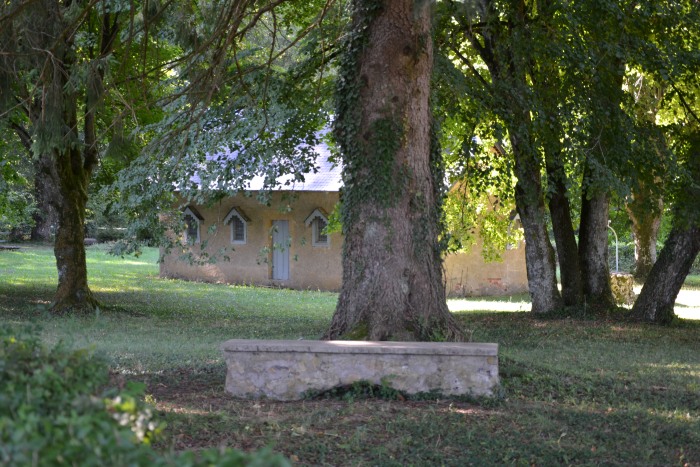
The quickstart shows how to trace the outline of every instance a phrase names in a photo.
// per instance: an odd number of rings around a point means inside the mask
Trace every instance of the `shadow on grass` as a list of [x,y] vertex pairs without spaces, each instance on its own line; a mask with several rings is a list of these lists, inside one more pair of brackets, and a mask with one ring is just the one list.
[[[214,366],[206,369],[193,370],[183,369],[138,377],[144,378],[162,416],[168,423],[164,438],[157,445],[160,449],[201,447],[227,445],[248,450],[270,445],[296,462],[307,465],[355,465],[362,463],[377,465],[454,465],[535,464],[544,465],[585,464],[670,465],[688,462],[692,465],[700,461],[700,425],[696,409],[686,412],[687,407],[659,405],[659,399],[643,396],[644,387],[610,398],[597,398],[594,394],[612,393],[626,381],[605,377],[585,381],[572,379],[565,374],[521,368],[521,375],[505,377],[506,399],[482,405],[455,400],[405,401],[374,399],[350,400],[334,399],[292,402],[236,400],[223,392],[224,367]],[[557,388],[557,394],[540,391],[545,386]],[[503,367],[513,369],[514,363],[506,360]],[[670,400],[678,400],[677,395],[668,394]],[[514,383],[514,378],[527,381]]]

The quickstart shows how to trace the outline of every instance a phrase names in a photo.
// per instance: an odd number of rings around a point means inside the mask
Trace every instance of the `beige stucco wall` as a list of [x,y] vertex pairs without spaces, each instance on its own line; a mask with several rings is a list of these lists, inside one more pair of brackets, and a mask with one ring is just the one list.
[[[200,235],[202,243],[206,242],[206,252],[214,253],[225,247],[231,261],[218,260],[215,264],[193,265],[177,259],[184,253],[175,251],[165,256],[160,268],[160,276],[203,281],[277,286],[298,289],[340,290],[342,275],[341,259],[342,237],[338,232],[330,234],[330,246],[312,246],[312,226],[307,226],[304,221],[318,207],[330,214],[338,200],[338,192],[297,192],[293,201],[286,194],[274,193],[269,206],[262,205],[255,197],[247,198],[241,195],[223,200],[212,206],[194,206],[204,219],[200,226]],[[272,280],[271,231],[273,220],[288,220],[291,240],[289,268],[289,280]],[[249,218],[246,244],[231,244],[230,226],[222,224],[224,219],[233,207],[239,207]],[[200,245],[194,245],[190,247],[195,254],[200,251]],[[217,227],[214,233],[208,232],[213,224]]]
[[444,262],[446,286],[448,296],[463,296],[506,295],[527,292],[528,286],[525,260],[524,243],[520,242],[517,248],[503,251],[501,262],[485,262],[481,254],[481,244],[474,245],[468,253],[457,253],[448,255]]
[[[178,259],[183,252],[174,251],[165,257],[160,267],[161,276],[200,281],[277,286],[298,289],[314,289],[336,291],[340,289],[342,278],[342,237],[340,233],[331,233],[329,246],[312,246],[312,229],[303,222],[315,209],[320,208],[327,213],[331,213],[338,200],[338,192],[297,192],[293,201],[281,193],[275,193],[269,206],[262,205],[254,198],[239,196],[226,199],[210,207],[194,206],[204,219],[200,226],[201,241],[206,243],[206,251],[212,254],[224,248],[231,261],[219,260],[213,264],[193,265]],[[524,245],[522,241],[518,248],[503,252],[503,262],[486,263],[481,256],[481,247],[478,243],[467,253],[449,254],[445,260],[445,279],[448,296],[505,295],[527,291]],[[288,220],[291,239],[289,280],[271,280],[271,252],[271,234],[272,220]],[[231,245],[230,226],[222,223],[233,206],[240,207],[249,218],[246,244]],[[190,247],[194,253],[200,252],[200,244]],[[209,233],[211,225],[217,226],[215,232]]]

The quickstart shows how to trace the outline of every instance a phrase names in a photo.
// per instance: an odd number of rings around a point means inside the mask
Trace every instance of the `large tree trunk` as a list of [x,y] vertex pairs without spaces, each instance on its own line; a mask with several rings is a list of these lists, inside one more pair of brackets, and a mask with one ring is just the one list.
[[632,229],[634,234],[635,248],[635,262],[634,277],[639,282],[645,282],[657,258],[656,244],[661,221],[663,202],[660,198],[656,198],[653,193],[642,185],[633,194],[633,200],[626,205],[629,217],[632,222]]
[[430,83],[433,57],[431,33],[430,3],[411,0],[385,0],[377,7],[377,0],[354,0],[353,40],[347,44],[336,97],[338,112],[335,133],[343,151],[344,163],[343,224],[345,243],[343,257],[343,283],[336,311],[326,338],[348,337],[375,340],[461,340],[465,336],[447,308],[438,240],[440,193],[437,184],[443,182],[435,171],[439,158],[431,136]]
[[700,249],[700,229],[697,225],[686,228],[673,228],[658,259],[652,268],[639,296],[632,309],[632,317],[639,320],[664,324],[671,322],[675,318],[674,307],[675,301],[680,290]]
[[[103,93],[101,83],[103,72],[99,67],[90,67],[86,81],[84,112],[82,142],[78,132],[78,110],[82,97],[78,86],[68,84],[73,77],[75,58],[73,37],[65,34],[64,13],[62,4],[51,1],[37,3],[37,12],[43,14],[44,40],[48,42],[45,49],[52,51],[51,60],[44,66],[40,78],[43,86],[41,98],[36,99],[41,109],[34,124],[40,152],[51,153],[51,163],[46,167],[50,173],[49,177],[57,195],[50,200],[56,211],[58,223],[54,248],[58,273],[58,287],[50,311],[59,314],[74,312],[91,312],[98,305],[88,286],[84,242],[85,209],[88,197],[88,187],[92,172],[97,164],[95,112]],[[105,47],[105,35],[100,40],[100,56],[104,57],[111,46]]]
[[84,313],[93,311],[98,304],[88,286],[85,248],[84,243],[84,226],[88,184],[90,175],[82,165],[82,156],[79,150],[73,149],[57,153],[55,161],[55,168],[52,172],[52,177],[60,195],[53,200],[58,219],[54,249],[58,274],[58,285],[51,311],[60,314],[71,312]]
[[579,235],[579,257],[584,297],[587,305],[597,311],[604,311],[615,305],[611,287],[608,260],[608,235],[609,197],[606,193],[598,192],[588,197],[585,189],[582,198],[581,217]]

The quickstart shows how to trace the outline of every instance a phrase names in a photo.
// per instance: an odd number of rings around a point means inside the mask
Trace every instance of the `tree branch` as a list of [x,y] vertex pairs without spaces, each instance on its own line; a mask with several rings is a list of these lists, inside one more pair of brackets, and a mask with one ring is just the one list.
[[31,156],[32,139],[27,129],[20,125],[14,122],[10,122],[10,126],[15,132],[19,138],[22,144]]
[[488,92],[492,94],[491,84],[481,75],[468,58],[463,55],[453,43],[449,43],[449,47],[455,54],[472,72],[479,81],[484,85]]
[[690,106],[687,102],[682,92],[678,89],[673,81],[669,81],[671,86],[676,92],[682,105],[689,114],[700,124],[700,120],[697,115]]

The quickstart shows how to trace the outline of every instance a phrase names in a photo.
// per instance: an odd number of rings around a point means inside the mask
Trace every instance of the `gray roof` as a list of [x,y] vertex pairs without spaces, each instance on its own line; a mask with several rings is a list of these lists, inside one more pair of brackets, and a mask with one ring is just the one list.
[[[312,148],[317,155],[314,166],[317,170],[304,173],[304,182],[294,181],[294,175],[287,175],[279,178],[277,181],[278,186],[273,189],[276,191],[304,191],[327,192],[338,192],[342,186],[342,168],[340,164],[329,161],[331,154],[329,148],[325,143],[321,142]],[[255,191],[263,189],[263,184],[264,178],[261,176],[256,176],[249,183],[248,190]]]
[[[304,182],[300,181],[292,173],[276,178],[276,186],[271,189],[274,191],[301,191],[324,192],[338,192],[342,185],[342,164],[330,161],[331,153],[328,145],[324,142],[320,142],[312,148],[316,156],[311,170],[303,173]],[[237,158],[238,151],[224,150],[207,156],[208,161],[229,161]],[[249,191],[259,191],[265,188],[265,175],[257,175],[245,183],[245,189]],[[201,187],[202,179],[198,173],[190,177],[190,181]],[[216,185],[216,180],[208,180]]]

